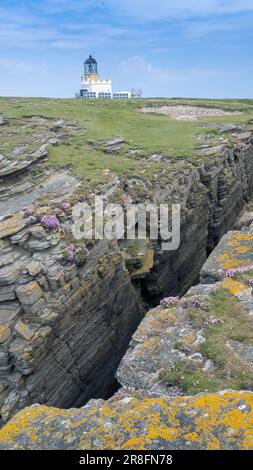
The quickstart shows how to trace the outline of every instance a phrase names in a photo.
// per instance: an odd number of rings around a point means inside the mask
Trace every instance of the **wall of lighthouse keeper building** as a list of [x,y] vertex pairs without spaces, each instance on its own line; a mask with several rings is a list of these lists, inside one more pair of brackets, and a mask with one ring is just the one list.
[[148,304],[157,304],[162,296],[184,293],[196,280],[207,255],[207,247],[210,251],[225,232],[231,227],[253,188],[253,144],[252,137],[244,143],[237,144],[232,148],[219,149],[198,168],[194,168],[186,174],[183,183],[175,179],[173,189],[170,185],[162,191],[157,190],[157,197],[166,199],[176,191],[181,203],[182,212],[181,243],[176,252],[162,252],[159,240],[153,243],[154,264],[141,279],[134,280],[125,263],[123,254],[117,242],[100,241],[95,244],[87,260],[82,266],[72,265],[62,267],[58,257],[64,246],[64,239],[60,232],[48,231],[39,223],[29,225],[21,212],[0,222],[1,265],[0,270],[0,404],[1,424],[9,419],[17,410],[33,403],[41,403],[59,407],[81,406],[91,397],[106,397],[115,391],[115,375],[117,367],[126,350],[133,333],[143,317]]

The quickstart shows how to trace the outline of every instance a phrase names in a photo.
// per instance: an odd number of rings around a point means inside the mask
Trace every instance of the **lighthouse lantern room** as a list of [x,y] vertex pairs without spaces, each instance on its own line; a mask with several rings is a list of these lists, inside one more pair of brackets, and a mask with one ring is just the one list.
[[85,79],[88,80],[94,80],[94,81],[98,80],[98,71],[97,62],[90,54],[88,58],[84,63],[84,69]]

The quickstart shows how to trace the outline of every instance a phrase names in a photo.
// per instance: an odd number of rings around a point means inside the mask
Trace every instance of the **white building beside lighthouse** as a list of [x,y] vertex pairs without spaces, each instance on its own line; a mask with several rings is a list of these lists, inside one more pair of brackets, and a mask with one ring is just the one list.
[[141,94],[137,94],[138,90],[127,91],[113,92],[112,87],[112,83],[111,79],[105,80],[100,79],[98,71],[98,66],[97,62],[93,56],[89,55],[88,59],[84,63],[84,74],[81,78],[81,87],[80,92],[75,96],[79,98],[90,99],[119,99],[121,100],[141,96]]

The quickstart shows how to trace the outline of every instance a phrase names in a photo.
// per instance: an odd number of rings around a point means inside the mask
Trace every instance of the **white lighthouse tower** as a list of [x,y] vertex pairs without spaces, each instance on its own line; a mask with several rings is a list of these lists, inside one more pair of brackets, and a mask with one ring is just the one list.
[[81,85],[82,87],[80,91],[80,97],[88,99],[89,98],[93,99],[95,98],[112,99],[112,80],[102,80],[99,78],[97,62],[90,54],[88,58],[84,63],[84,74],[81,78]]

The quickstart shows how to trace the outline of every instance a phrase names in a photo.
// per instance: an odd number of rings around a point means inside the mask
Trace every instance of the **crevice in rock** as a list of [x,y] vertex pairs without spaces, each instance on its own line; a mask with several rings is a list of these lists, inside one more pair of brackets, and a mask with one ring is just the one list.
[[182,237],[179,249],[175,252],[162,252],[158,243],[154,243],[154,265],[150,273],[145,277],[133,282],[133,284],[137,284],[141,294],[143,304],[148,306],[147,310],[159,305],[161,299],[166,296],[182,296],[194,285],[199,283],[200,272],[205,262],[225,233],[232,229],[240,213],[249,200],[253,192],[253,165],[249,158],[252,153],[252,145],[248,151],[243,162],[239,159],[237,151],[228,153],[223,159],[219,171],[207,172],[200,172],[200,182],[206,190],[205,194],[193,211],[189,210],[189,217],[183,220],[181,229]]

